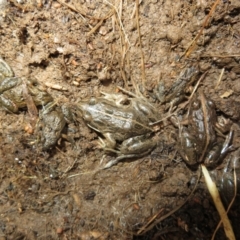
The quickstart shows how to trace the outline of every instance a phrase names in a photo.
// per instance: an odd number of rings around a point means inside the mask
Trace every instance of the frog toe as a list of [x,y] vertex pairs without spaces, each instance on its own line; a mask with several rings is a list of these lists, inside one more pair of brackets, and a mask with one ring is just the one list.
[[221,156],[224,155],[230,151],[234,150],[234,146],[232,145],[231,144],[233,137],[233,130],[231,130],[227,136],[224,143],[222,148],[221,151]]
[[103,170],[108,168],[112,167],[112,166],[117,164],[119,160],[118,159],[114,159],[110,161],[102,168]]
[[101,149],[105,149],[106,148],[106,144],[102,138],[101,137],[97,137],[99,138],[98,144]]

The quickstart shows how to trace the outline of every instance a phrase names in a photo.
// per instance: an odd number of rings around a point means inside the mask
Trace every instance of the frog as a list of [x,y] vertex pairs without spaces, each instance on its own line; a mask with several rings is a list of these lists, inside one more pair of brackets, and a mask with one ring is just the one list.
[[[17,113],[21,109],[28,107],[25,97],[24,89],[27,89],[27,94],[31,97],[33,102],[34,102],[35,106],[41,106],[43,111],[40,111],[40,120],[37,125],[42,126],[42,136],[41,142],[43,150],[47,150],[51,148],[58,140],[63,129],[66,124],[66,118],[64,112],[66,110],[63,110],[55,104],[52,96],[46,91],[45,87],[40,84],[36,79],[28,79],[16,77],[11,67],[0,57],[0,107],[7,111],[11,113]],[[35,128],[39,130],[39,127]]]
[[209,168],[215,168],[224,158],[229,151],[233,148],[231,144],[233,136],[233,130],[230,129],[230,131],[227,135],[224,141],[218,141],[216,131],[217,121],[217,117],[214,102],[206,97],[202,90],[195,98],[194,98],[190,104],[187,115],[187,118],[177,125],[179,125],[179,135],[178,139],[179,143],[178,146],[179,152],[186,164],[191,167],[195,167],[202,163],[203,163]]
[[3,82],[1,81],[8,77],[14,77],[14,73],[11,67],[5,62],[1,56],[0,57],[0,82]]
[[175,82],[169,87],[168,88],[166,82],[162,81],[159,82],[154,92],[156,97],[160,102],[162,104],[166,103],[166,109],[169,109],[170,113],[172,111],[171,110],[185,99],[185,93],[189,86],[196,80],[198,75],[199,75],[199,71],[198,67],[194,66],[188,66],[181,71],[179,76]]
[[[234,158],[230,160],[230,164],[226,164],[228,165],[224,167],[223,172],[217,182],[217,186],[219,190],[221,197],[225,205],[228,206],[232,200],[234,196],[235,189],[235,183],[236,185],[237,185],[236,190],[237,195],[235,201],[236,203],[239,202],[240,196],[240,169],[239,154],[240,152],[238,148],[237,154],[239,155],[232,157]],[[236,184],[234,178],[234,170],[235,168],[236,180]]]
[[33,99],[36,106],[43,106],[50,102],[54,101],[52,97],[46,90],[42,85],[40,85],[38,81],[34,79],[24,79],[19,77],[15,77],[14,73],[10,66],[0,57],[0,107],[2,107],[6,110],[13,113],[18,113],[19,109],[27,106],[26,102],[23,95],[23,84],[27,84],[28,93]]
[[57,140],[61,137],[61,134],[67,122],[66,117],[65,117],[63,112],[59,106],[53,105],[55,104],[51,102],[46,105],[43,108],[39,113],[39,121],[37,125],[38,132],[40,133],[40,138],[38,142],[41,144],[42,150],[47,150],[49,149],[56,144]]
[[103,169],[109,168],[124,159],[128,158],[141,157],[152,151],[156,144],[156,142],[152,140],[153,130],[149,125],[150,122],[157,120],[158,114],[152,106],[141,98],[131,98],[127,97],[122,94],[119,94],[105,94],[101,97],[93,97],[87,100],[79,102],[77,106],[83,119],[89,127],[104,136],[105,140],[100,138],[101,147],[106,151],[111,151],[117,153],[117,157],[106,164]]
[[14,113],[18,113],[19,109],[27,107],[27,104],[24,97],[23,92],[23,84],[26,84],[28,91],[28,93],[32,98],[36,106],[43,106],[50,102],[54,101],[53,100],[52,96],[46,91],[44,89],[35,79],[27,79],[23,81],[23,79],[18,77],[10,77],[12,78],[7,78],[1,83],[0,84],[0,88],[4,88],[4,92],[0,92],[0,106],[2,106],[5,110]]

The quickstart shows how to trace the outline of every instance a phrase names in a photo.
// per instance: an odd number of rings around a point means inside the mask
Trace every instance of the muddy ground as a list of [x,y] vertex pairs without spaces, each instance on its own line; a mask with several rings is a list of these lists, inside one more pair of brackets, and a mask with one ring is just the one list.
[[[136,94],[136,85],[141,89],[145,86],[144,96],[158,109],[161,116],[166,116],[165,104],[161,104],[155,97],[157,83],[163,81],[170,87],[186,66],[199,66],[200,76],[207,71],[197,90],[203,89],[207,97],[215,101],[217,114],[231,120],[234,126],[233,146],[237,149],[240,141],[240,133],[238,127],[240,116],[239,106],[240,98],[240,50],[240,2],[236,0],[219,2],[214,13],[210,17],[208,23],[203,24],[215,2],[202,0],[190,1],[165,1],[161,0],[141,1],[137,9],[135,1],[92,1],[88,0],[30,1],[0,0],[0,55],[13,69],[16,76],[36,79],[43,84],[59,106],[64,103],[73,105],[92,96],[101,96],[101,91],[109,93],[117,92],[117,85]],[[27,109],[21,109],[16,115],[1,109],[0,114],[0,194],[0,239],[186,239],[210,239],[219,221],[219,216],[206,188],[203,177],[197,182],[199,171],[189,168],[178,154],[176,140],[179,131],[166,119],[156,131],[157,147],[149,154],[142,158],[124,160],[115,166],[101,171],[95,171],[115,157],[105,153],[98,145],[98,134],[87,126],[79,116],[75,116],[74,122],[68,124],[67,131],[73,141],[61,138],[53,148],[44,152],[30,143],[36,137],[29,130],[29,118]],[[229,214],[237,239],[240,239],[239,224],[239,202]],[[233,150],[217,169],[217,181],[221,180],[224,169]],[[179,210],[161,222],[157,220],[184,202],[188,201]],[[204,24],[204,29],[194,48],[186,54],[189,46]],[[227,239],[222,228],[216,234],[216,239]],[[154,215],[156,224],[147,224]],[[139,43],[139,28],[142,39]],[[192,190],[197,183],[196,189],[192,195]]]

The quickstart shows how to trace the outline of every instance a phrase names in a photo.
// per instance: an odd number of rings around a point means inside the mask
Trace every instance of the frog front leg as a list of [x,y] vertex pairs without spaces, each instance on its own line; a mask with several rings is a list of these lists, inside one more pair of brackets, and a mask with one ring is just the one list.
[[101,139],[103,138],[98,138],[100,139],[100,143],[101,149],[102,147],[105,151],[116,152],[114,149],[115,149],[116,145],[116,141],[114,137],[114,134],[110,133],[105,133],[103,135],[105,138],[105,140]]
[[142,157],[146,155],[151,152],[156,145],[156,141],[154,141],[151,137],[150,139],[150,134],[146,134],[148,135],[135,136],[137,137],[130,138],[122,142],[122,143],[119,148],[118,153],[118,157],[108,162],[103,168],[104,169],[110,168],[112,166],[116,164],[120,161],[127,158]]
[[0,82],[0,106],[11,112],[15,113],[18,111],[18,107],[14,100],[16,97],[16,93],[13,91],[12,90],[19,86],[22,82],[23,81],[19,78],[15,77],[10,77],[12,78],[6,78]]
[[[229,159],[223,170],[218,178],[217,185],[222,199],[225,205],[228,206],[229,204],[233,199],[235,194],[235,190],[237,191],[237,195],[235,200],[236,206],[238,202],[239,204],[240,190],[240,162],[239,157],[240,153],[240,149],[238,149]],[[234,175],[234,171],[236,175],[236,180],[234,176]],[[236,189],[234,188],[237,187]]]

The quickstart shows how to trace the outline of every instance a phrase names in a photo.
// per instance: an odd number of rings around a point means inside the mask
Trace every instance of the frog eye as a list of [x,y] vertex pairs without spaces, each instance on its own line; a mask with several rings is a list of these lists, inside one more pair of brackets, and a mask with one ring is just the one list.
[[92,121],[92,117],[90,113],[89,112],[85,112],[84,116],[82,117],[88,122]]
[[215,104],[212,100],[208,100],[207,102],[208,104],[211,108],[215,108]]
[[27,82],[28,84],[34,86],[38,86],[39,84],[37,80],[35,79],[28,79]]
[[194,109],[198,109],[200,106],[200,101],[199,100],[195,100],[192,104],[192,106]]
[[89,101],[89,105],[95,105],[96,103],[96,98],[92,97]]

